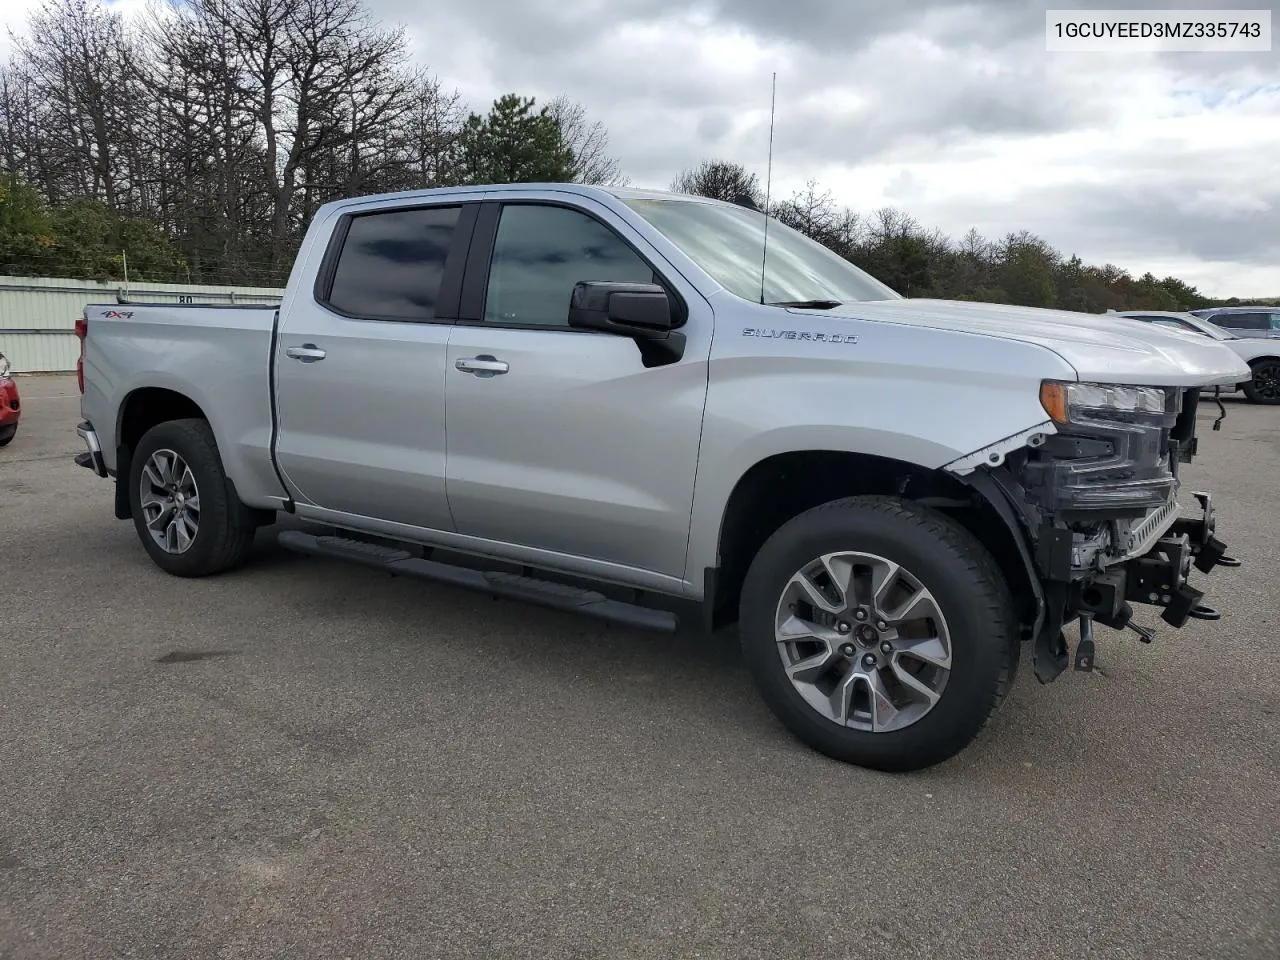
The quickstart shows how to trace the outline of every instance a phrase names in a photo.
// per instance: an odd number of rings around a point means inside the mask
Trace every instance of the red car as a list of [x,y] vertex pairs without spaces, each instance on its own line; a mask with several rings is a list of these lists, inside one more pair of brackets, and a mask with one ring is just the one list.
[[20,402],[17,383],[10,375],[10,363],[0,352],[0,447],[7,445],[13,438],[16,432],[20,415]]

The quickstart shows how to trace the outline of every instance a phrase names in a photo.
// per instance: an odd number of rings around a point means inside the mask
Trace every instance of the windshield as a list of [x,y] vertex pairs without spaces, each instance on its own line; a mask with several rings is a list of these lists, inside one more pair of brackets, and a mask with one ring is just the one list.
[[1137,312],[1117,313],[1117,315],[1184,332],[1192,332],[1218,340],[1237,339],[1234,335],[1223,329],[1190,313],[1179,316],[1154,315]]
[[775,304],[807,303],[813,301],[841,302],[901,299],[900,295],[822,245],[772,219],[769,223],[767,261],[762,256],[765,218],[762,213],[737,206],[676,199],[629,199],[624,202],[676,245],[703,270],[734,295],[753,302],[761,302],[761,267],[765,265],[764,302]]
[[1220,340],[1231,339],[1237,339],[1234,335],[1210,322],[1204,320],[1189,314],[1188,325],[1192,326],[1199,332],[1214,339]]

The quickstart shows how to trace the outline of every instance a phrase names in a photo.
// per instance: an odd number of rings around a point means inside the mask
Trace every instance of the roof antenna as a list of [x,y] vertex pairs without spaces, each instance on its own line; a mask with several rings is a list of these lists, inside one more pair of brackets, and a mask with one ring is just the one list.
[[766,274],[768,226],[771,206],[771,182],[772,156],[774,132],[774,123],[776,111],[776,70],[772,75],[772,88],[768,155],[766,179],[766,193],[764,214],[765,218],[762,248],[762,259],[760,303],[765,304],[765,278]]

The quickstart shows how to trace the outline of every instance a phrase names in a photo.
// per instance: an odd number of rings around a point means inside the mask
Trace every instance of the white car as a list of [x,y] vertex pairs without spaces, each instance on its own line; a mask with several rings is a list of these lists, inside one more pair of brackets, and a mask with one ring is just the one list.
[[1150,311],[1107,311],[1112,315],[1138,320],[1209,337],[1222,342],[1248,363],[1253,372],[1253,379],[1237,386],[1251,402],[1263,404],[1280,404],[1280,341],[1240,337],[1209,321],[1189,313],[1148,310]]

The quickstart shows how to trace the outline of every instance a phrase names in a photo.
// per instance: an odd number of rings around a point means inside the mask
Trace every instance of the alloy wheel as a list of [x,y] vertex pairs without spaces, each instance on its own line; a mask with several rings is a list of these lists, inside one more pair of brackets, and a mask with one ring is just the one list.
[[951,639],[945,618],[935,598],[915,575],[890,559],[860,551],[826,554],[795,573],[784,587],[776,612],[774,631],[778,652],[792,685],[809,706],[828,720],[846,727],[877,733],[897,731],[916,723],[934,708],[945,690],[952,663]]
[[190,548],[199,530],[200,512],[199,490],[191,469],[182,457],[171,449],[159,449],[152,453],[141,471],[140,488],[140,502],[147,530],[156,544],[167,553],[178,555]]

